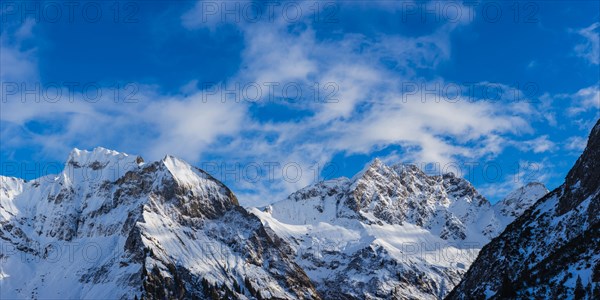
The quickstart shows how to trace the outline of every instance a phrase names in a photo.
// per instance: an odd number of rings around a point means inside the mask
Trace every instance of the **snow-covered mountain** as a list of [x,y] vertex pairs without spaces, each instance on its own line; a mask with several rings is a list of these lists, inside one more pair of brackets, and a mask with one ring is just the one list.
[[442,176],[428,176],[415,166],[401,164],[389,166],[377,159],[352,179],[342,178],[322,182],[305,188],[291,195],[286,199],[264,208],[251,210],[271,229],[290,244],[297,262],[314,282],[325,299],[440,299],[458,283],[483,246],[499,233],[516,217],[547,192],[542,184],[530,184],[519,189],[493,207],[469,182],[450,173]]
[[145,163],[141,158],[101,148],[90,151],[73,150],[62,173],[26,182],[18,179],[2,177],[0,193],[0,298],[5,299],[85,299],[131,299],[136,298],[159,299],[205,299],[210,297],[312,299],[320,298],[309,279],[289,254],[289,246],[263,226],[260,220],[238,205],[237,199],[229,189],[206,173],[169,155],[160,161]]
[[505,226],[547,192],[542,184],[530,184],[512,193],[503,201],[493,206],[465,180],[450,174],[430,177],[413,165],[387,165],[379,160],[374,161],[352,179],[340,178],[309,186],[266,208],[241,208],[231,190],[206,173],[170,155],[159,161],[146,163],[142,158],[97,147],[94,151],[73,150],[60,174],[47,176],[30,181],[6,177],[0,177],[0,298],[77,298],[128,299],[135,298],[160,299],[220,298],[247,299],[378,299],[401,298],[435,299],[443,296],[459,282],[481,248],[503,230]]
[[453,290],[447,299],[504,299],[508,298],[529,299],[600,299],[600,120],[592,130],[586,148],[566,177],[564,184],[542,198],[507,227],[503,233],[483,248],[479,256],[458,286]]

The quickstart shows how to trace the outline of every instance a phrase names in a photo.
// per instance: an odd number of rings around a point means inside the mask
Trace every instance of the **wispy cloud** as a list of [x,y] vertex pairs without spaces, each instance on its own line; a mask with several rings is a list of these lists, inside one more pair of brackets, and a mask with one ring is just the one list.
[[577,55],[585,59],[591,63],[597,65],[600,63],[600,26],[600,22],[596,22],[585,28],[578,30],[577,33],[583,37],[584,41],[581,43],[575,46],[575,51]]
[[538,161],[519,160],[515,170],[512,170],[505,176],[503,181],[486,182],[478,186],[478,191],[489,199],[500,200],[511,192],[532,182],[539,182],[545,184],[552,178],[558,176],[554,171],[554,164],[546,159]]
[[563,146],[565,149],[570,151],[578,155],[583,152],[586,146],[587,142],[587,137],[577,136],[573,136],[568,138],[565,142]]
[[32,32],[35,22],[31,19],[27,19],[21,24],[11,24],[3,22],[3,28],[0,34],[0,66],[0,77],[2,82],[19,81],[28,81],[32,82],[38,79],[38,69],[36,51],[35,47],[25,46],[24,42],[33,37]]
[[535,153],[551,152],[557,149],[555,143],[550,140],[548,135],[543,135],[531,140],[523,141],[518,141],[514,143],[515,146],[523,151],[531,151]]
[[572,100],[572,104],[568,111],[569,115],[577,115],[595,108],[596,111],[600,110],[600,88],[597,84],[586,88],[581,89],[574,94],[569,96]]

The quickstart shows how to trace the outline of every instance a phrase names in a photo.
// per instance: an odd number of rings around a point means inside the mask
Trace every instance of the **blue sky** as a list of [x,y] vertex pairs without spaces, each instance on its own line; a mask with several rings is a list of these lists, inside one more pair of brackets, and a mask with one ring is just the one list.
[[389,163],[416,163],[431,174],[452,171],[470,180],[492,202],[528,181],[541,181],[551,189],[559,185],[585,145],[588,132],[599,116],[599,59],[600,7],[598,1],[379,1],[308,1],[282,2],[218,1],[81,2],[73,7],[57,2],[2,2],[0,63],[2,87],[0,121],[2,174],[30,179],[58,170],[72,148],[90,149],[100,146],[142,156],[153,161],[171,153],[205,169],[232,187],[244,205],[263,205],[280,199],[293,191],[317,180],[343,176],[351,177],[376,156]]

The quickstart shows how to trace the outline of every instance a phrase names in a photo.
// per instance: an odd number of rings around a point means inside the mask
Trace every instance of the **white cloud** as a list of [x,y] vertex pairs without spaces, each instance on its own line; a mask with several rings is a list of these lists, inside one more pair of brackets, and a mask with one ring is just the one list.
[[[229,81],[243,83],[276,81],[282,84],[292,81],[309,86],[314,82],[320,83],[335,82],[339,89],[336,94],[337,103],[317,103],[310,101],[298,105],[312,112],[309,116],[291,121],[269,122],[248,119],[241,132],[226,146],[213,151],[230,161],[248,162],[257,159],[284,162],[294,161],[307,168],[313,165],[326,163],[337,153],[369,153],[395,144],[413,149],[410,156],[402,155],[403,161],[434,162],[446,163],[460,157],[476,158],[497,155],[505,146],[508,134],[528,134],[533,132],[528,119],[536,111],[525,101],[506,104],[505,99],[495,102],[469,101],[465,99],[451,102],[442,97],[440,102],[428,101],[424,104],[418,96],[411,97],[409,101],[403,102],[402,83],[422,81],[415,77],[415,68],[434,69],[442,62],[450,58],[450,33],[468,21],[440,25],[432,34],[413,37],[394,35],[364,36],[356,33],[340,35],[330,39],[319,39],[308,18],[292,23],[278,15],[270,24],[240,22],[238,28],[243,32],[246,45],[242,55],[242,71]],[[310,176],[293,183],[281,179],[276,182],[258,182],[250,192],[244,188],[245,195],[262,205],[273,201],[268,195],[282,196],[315,180]],[[214,28],[221,24],[187,23],[184,19],[184,26],[189,29],[200,28]],[[383,62],[396,65],[401,72],[390,72]],[[202,13],[197,5],[183,19]],[[547,151],[542,145],[534,150]]]
[[[596,84],[591,86],[579,89],[578,91],[571,93],[567,93],[553,94],[545,93],[539,97],[540,102],[536,106],[535,114],[541,115],[551,126],[564,128],[565,123],[559,124],[556,117],[560,117],[563,119],[567,119],[574,123],[580,123],[584,121],[578,117],[587,112],[595,112],[597,118],[600,111],[600,87]],[[584,124],[580,127],[586,130],[591,129],[591,127]],[[595,120],[591,120],[591,125],[595,124]]]
[[600,22],[596,22],[585,28],[578,30],[577,33],[582,36],[585,40],[584,42],[575,46],[575,51],[577,55],[587,60],[591,63],[597,65],[600,63],[600,43],[599,39],[600,31]]
[[600,88],[598,85],[596,85],[581,89],[574,94],[567,96],[572,99],[572,105],[567,111],[570,116],[575,116],[583,112],[589,111],[591,109],[600,110]]
[[573,152],[579,155],[582,153],[586,146],[587,142],[587,137],[575,136],[573,136],[568,138],[565,142],[563,146],[565,149]]
[[516,141],[513,143],[515,146],[523,151],[531,151],[535,153],[551,152],[556,149],[555,143],[550,140],[548,135],[543,135],[531,140],[523,141]]
[[273,25],[250,25],[245,28],[245,36],[246,46],[243,52],[243,68],[246,70],[238,76],[238,81],[244,81],[261,83],[275,82],[284,83],[304,81],[313,73],[317,71],[317,58],[320,53],[313,30],[308,29],[296,35],[290,34],[286,32],[286,28],[280,28]]
[[[453,103],[443,100],[439,102],[431,101],[423,103],[420,97],[416,96],[409,98],[404,103],[400,95],[393,95],[388,101],[375,105],[372,109],[364,113],[363,119],[353,121],[349,124],[339,124],[337,128],[344,128],[339,144],[340,149],[351,152],[368,153],[375,147],[380,147],[404,142],[419,147],[418,155],[415,159],[422,162],[436,162],[445,163],[457,156],[463,157],[476,158],[498,151],[497,135],[507,133],[518,133],[522,130],[530,131],[528,123],[524,117],[513,115],[498,105],[484,102],[471,102],[464,100]],[[467,143],[477,143],[476,151]]]
[[3,82],[30,82],[38,79],[37,65],[36,48],[25,48],[22,42],[32,37],[32,29],[35,23],[32,19],[25,19],[27,20],[15,28],[7,25],[0,34],[0,80]]
[[33,29],[36,23],[35,19],[31,18],[27,18],[23,23],[17,30],[15,33],[15,38],[20,41],[31,38],[33,35]]
[[[172,154],[191,161],[197,161],[205,150],[221,136],[236,134],[242,126],[247,107],[233,101],[223,103],[219,95],[204,97],[200,90],[189,96],[167,96],[156,94],[152,86],[136,86],[140,92],[136,95],[137,102],[131,103],[115,102],[112,93],[108,93],[109,88],[105,88],[102,97],[92,104],[80,93],[74,93],[70,102],[66,87],[62,92],[62,97],[54,103],[43,99],[36,103],[32,97],[21,103],[19,95],[9,98],[2,106],[0,118],[4,123],[3,140],[3,147],[12,147],[25,143],[32,145],[42,146],[42,152],[51,157],[60,158],[73,147],[88,148],[111,145],[117,150],[142,154],[151,159],[158,159],[167,154]],[[38,132],[27,127],[30,122],[41,122],[42,126],[53,126],[58,128],[52,132]],[[18,138],[24,132],[29,136],[25,142]]]
[[142,120],[156,128],[159,134],[152,140],[150,155],[157,156],[172,153],[187,159],[196,161],[202,153],[207,151],[209,146],[216,141],[219,136],[236,135],[243,126],[246,110],[245,106],[232,101],[221,102],[220,96],[210,98],[205,102],[203,101],[201,91],[189,97],[182,99],[175,98],[149,102],[151,103],[143,112]]

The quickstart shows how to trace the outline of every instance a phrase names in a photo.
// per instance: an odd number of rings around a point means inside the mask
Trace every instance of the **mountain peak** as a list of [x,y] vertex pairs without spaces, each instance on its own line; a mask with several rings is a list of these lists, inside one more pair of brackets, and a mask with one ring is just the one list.
[[502,215],[507,216],[515,217],[520,215],[537,201],[549,192],[545,185],[539,182],[531,182],[517,189],[508,194],[504,199],[496,204],[497,209]]
[[90,151],[75,148],[71,151],[65,164],[64,174],[72,179],[76,180],[80,179],[85,181],[90,180],[96,180],[101,181],[106,180],[111,181],[115,181],[129,171],[139,168],[143,164],[144,160],[139,156],[135,156],[101,147],[97,147]]
[[508,198],[515,195],[525,193],[534,193],[545,194],[549,192],[549,191],[543,183],[537,182],[530,182],[525,185],[517,189],[510,193],[508,194],[506,198]]
[[379,158],[375,158],[365,165],[362,170],[356,173],[350,180],[355,181],[363,177],[366,173],[376,171],[381,169],[381,168],[387,166]]
[[196,186],[201,184],[200,180],[209,178],[208,174],[192,166],[183,160],[173,156],[168,155],[163,158],[162,162],[167,169],[179,183],[189,186]]
[[[376,158],[351,180],[344,178],[316,183],[290,195],[287,199],[277,202],[262,210],[253,210],[275,233],[288,241],[295,251],[297,263],[306,269],[321,289],[325,299],[367,298],[371,295],[383,295],[379,298],[401,298],[436,299],[460,281],[461,275],[472,262],[477,252],[519,215],[501,216],[490,204],[467,180],[454,174],[429,175],[413,164],[401,164],[387,165]],[[460,260],[431,259],[445,254],[412,257],[405,245],[413,245],[431,254],[433,249],[446,249],[447,245],[464,254]],[[537,189],[544,186],[533,182],[521,190]]]
[[[237,198],[229,188],[206,172],[189,164],[185,161],[171,155],[166,155],[161,162],[178,184],[184,188],[192,191],[196,198],[201,198],[204,204],[209,206],[220,207],[216,210],[224,211],[232,206],[240,206]],[[220,195],[216,198],[214,195]]]
[[101,147],[97,147],[90,151],[75,148],[71,151],[67,160],[67,166],[78,167],[90,167],[93,169],[103,168],[108,165],[118,163],[131,163],[137,165],[143,163],[143,159],[139,156],[132,156],[126,153],[116,151]]
[[545,187],[545,185],[543,183],[539,182],[531,182],[527,183],[524,187],[532,187],[541,186]]

